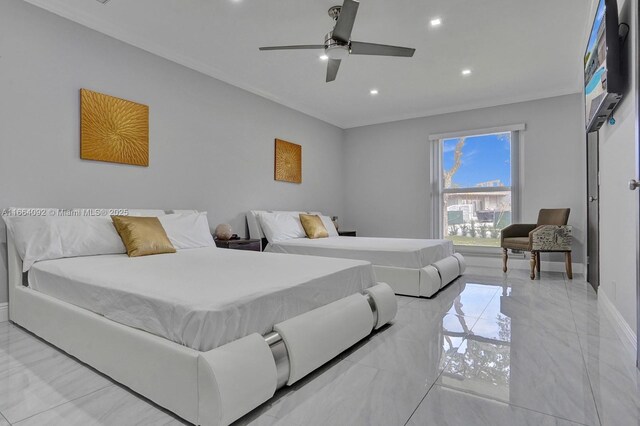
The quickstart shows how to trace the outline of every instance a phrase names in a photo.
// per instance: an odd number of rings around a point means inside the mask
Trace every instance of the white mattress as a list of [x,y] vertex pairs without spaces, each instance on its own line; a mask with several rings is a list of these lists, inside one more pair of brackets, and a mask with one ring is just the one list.
[[38,262],[30,270],[28,278],[30,288],[102,315],[117,322],[144,330],[198,350],[206,351],[255,332],[262,334],[270,332],[275,324],[363,290],[374,284],[373,268],[369,263],[338,259],[323,259],[305,256],[287,256],[275,254],[209,248],[180,250],[175,254],[168,254],[131,258],[124,255],[109,255],[61,259]]
[[269,244],[264,251],[270,252],[309,255],[369,261],[375,265],[418,269],[432,264],[454,253],[453,244],[450,240],[426,239],[374,238],[354,237],[331,237],[316,239],[300,238]]

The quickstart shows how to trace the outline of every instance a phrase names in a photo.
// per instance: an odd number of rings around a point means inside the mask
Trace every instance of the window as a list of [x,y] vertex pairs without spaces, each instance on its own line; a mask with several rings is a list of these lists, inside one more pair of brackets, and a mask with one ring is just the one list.
[[452,240],[456,246],[470,247],[500,247],[500,231],[513,222],[518,204],[518,144],[520,125],[514,128],[496,129],[458,134],[441,135],[432,139],[434,159],[434,176],[436,220],[435,226],[438,237]]

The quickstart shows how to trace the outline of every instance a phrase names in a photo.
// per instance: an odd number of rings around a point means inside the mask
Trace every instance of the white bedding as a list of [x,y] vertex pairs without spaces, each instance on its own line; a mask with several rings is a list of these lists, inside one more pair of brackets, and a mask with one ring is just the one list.
[[206,351],[255,332],[267,334],[275,324],[363,290],[375,284],[371,264],[351,260],[282,255],[211,248],[180,250],[176,253],[132,258],[120,254],[59,259],[37,262],[28,273],[29,286],[35,290],[102,315],[117,322],[144,330],[198,350]]
[[453,255],[453,243],[448,240],[426,239],[376,238],[354,237],[332,237],[316,239],[298,238],[269,244],[264,251],[270,252],[309,255],[369,261],[375,265],[419,269],[432,264],[446,257]]

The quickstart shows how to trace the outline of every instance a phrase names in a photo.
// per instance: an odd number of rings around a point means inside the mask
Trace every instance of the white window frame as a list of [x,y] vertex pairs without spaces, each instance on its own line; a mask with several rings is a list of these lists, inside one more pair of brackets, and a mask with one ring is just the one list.
[[[501,133],[511,133],[511,185],[512,223],[520,222],[522,184],[522,145],[526,128],[526,124],[515,124],[497,127],[444,133],[429,135],[431,159],[431,198],[433,218],[431,222],[431,234],[438,239],[443,238],[444,233],[442,227],[443,216],[442,207],[444,194],[459,192],[459,190],[443,189],[442,168],[442,140],[472,136],[478,136]],[[456,252],[478,255],[499,255],[500,247],[464,246],[456,245]],[[463,191],[467,193],[480,192],[494,192],[504,191],[506,187],[489,187],[485,188],[468,188]]]

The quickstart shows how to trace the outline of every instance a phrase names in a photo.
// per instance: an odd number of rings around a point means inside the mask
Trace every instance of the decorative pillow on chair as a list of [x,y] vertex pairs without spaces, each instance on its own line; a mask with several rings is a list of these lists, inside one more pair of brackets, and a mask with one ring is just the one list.
[[113,223],[127,250],[128,256],[133,257],[176,252],[158,218],[152,217],[111,216]]
[[300,214],[299,217],[306,234],[308,238],[312,239],[323,238],[327,238],[329,234],[320,216],[314,215]]

